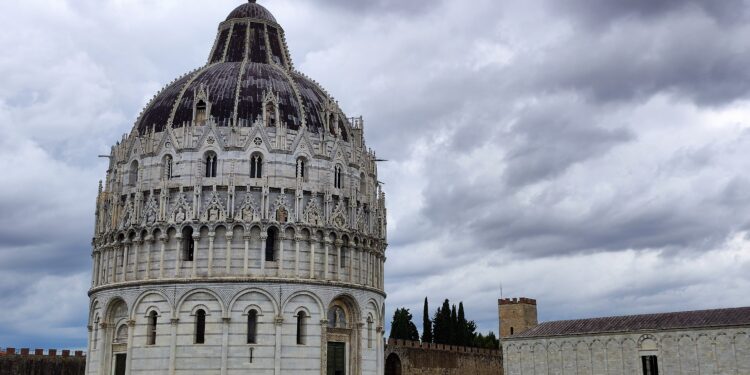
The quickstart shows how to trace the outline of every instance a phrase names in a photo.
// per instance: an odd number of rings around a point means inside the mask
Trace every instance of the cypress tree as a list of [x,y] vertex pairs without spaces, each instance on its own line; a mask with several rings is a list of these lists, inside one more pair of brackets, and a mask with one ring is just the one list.
[[423,318],[423,327],[422,342],[429,343],[433,342],[432,322],[429,318],[429,313],[428,300],[426,296],[424,301]]
[[433,322],[433,342],[440,344],[450,344],[451,334],[451,312],[449,300],[446,298],[441,307],[437,309]]
[[457,342],[460,335],[458,324],[456,307],[455,304],[452,307],[450,315],[450,328],[449,333],[450,331],[449,338],[450,336],[449,345],[461,345]]
[[468,330],[468,326],[467,321],[465,317],[464,307],[462,302],[460,302],[459,305],[457,319],[458,330],[457,345],[464,346],[470,346],[470,340],[471,336]]

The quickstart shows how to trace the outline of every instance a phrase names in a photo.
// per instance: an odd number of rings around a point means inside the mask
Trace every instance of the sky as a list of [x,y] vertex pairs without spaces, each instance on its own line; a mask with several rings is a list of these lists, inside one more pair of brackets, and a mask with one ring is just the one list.
[[[321,82],[349,116],[364,116],[366,141],[385,161],[379,168],[389,212],[386,288],[389,321],[395,307],[410,308],[420,329],[423,298],[428,297],[433,311],[445,299],[464,302],[467,318],[475,320],[481,332],[498,331],[497,300],[500,296],[537,298],[540,321],[750,305],[750,24],[748,0],[565,0],[408,0],[259,0],[283,25],[296,69]],[[205,63],[219,23],[241,0],[21,0],[0,2],[0,123],[0,306],[0,347],[85,348],[95,201],[98,182],[106,174],[106,159],[97,158],[128,132],[147,101],[170,80]]]

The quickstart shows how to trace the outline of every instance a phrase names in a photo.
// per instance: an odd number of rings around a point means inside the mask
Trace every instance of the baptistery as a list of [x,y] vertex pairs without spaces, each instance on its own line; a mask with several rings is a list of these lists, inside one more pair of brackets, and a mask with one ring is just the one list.
[[363,118],[347,118],[335,100],[317,83],[294,69],[282,27],[267,9],[252,1],[235,8],[221,24],[205,65],[174,80],[153,97],[137,119],[132,130],[112,146],[105,183],[100,182],[93,242],[87,374],[283,374],[338,375],[383,373],[384,271],[386,240],[385,197],[378,182],[375,152],[365,147]]

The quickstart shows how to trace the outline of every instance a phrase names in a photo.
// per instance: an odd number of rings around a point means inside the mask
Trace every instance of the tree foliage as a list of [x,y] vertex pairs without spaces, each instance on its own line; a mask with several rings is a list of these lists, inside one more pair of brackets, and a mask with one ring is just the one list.
[[431,321],[428,316],[428,308],[427,299],[425,298],[422,341],[449,345],[475,347],[493,349],[499,349],[499,342],[494,333],[490,332],[487,336],[476,332],[476,322],[466,319],[463,303],[459,302],[458,309],[455,304],[451,305],[448,299],[444,300],[441,306],[437,309]]
[[409,311],[409,309],[403,308],[395,310],[391,327],[390,338],[404,340],[419,341],[419,333],[415,325],[412,320],[412,315]]
[[423,332],[421,338],[422,342],[433,342],[432,322],[429,317],[429,313],[428,300],[426,296],[424,301],[423,316]]

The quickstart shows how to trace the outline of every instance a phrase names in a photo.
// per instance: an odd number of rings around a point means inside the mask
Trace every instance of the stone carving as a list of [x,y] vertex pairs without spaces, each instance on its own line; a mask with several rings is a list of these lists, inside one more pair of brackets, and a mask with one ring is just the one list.
[[143,209],[143,217],[142,224],[149,226],[155,224],[158,218],[159,205],[155,197],[155,194],[151,193]]
[[188,220],[192,217],[192,207],[184,193],[180,193],[175,201],[174,205],[169,218],[170,223],[180,224]]
[[344,208],[342,202],[339,202],[333,212],[331,216],[331,224],[339,228],[344,229],[347,225],[347,221]]
[[224,221],[227,215],[226,214],[225,205],[222,199],[219,197],[218,192],[212,192],[208,203],[202,213],[201,218],[202,221],[213,223],[216,223],[220,221]]
[[288,221],[289,215],[290,210],[287,204],[286,194],[281,194],[274,203],[272,207],[273,219],[277,222],[281,223],[285,223]]
[[238,210],[236,210],[235,216],[234,220],[245,222],[247,223],[260,221],[260,216],[258,203],[253,199],[252,193],[249,191],[245,193],[244,200]]
[[318,202],[318,198],[311,198],[307,204],[303,214],[303,219],[306,223],[317,226],[321,226],[323,223],[323,219],[320,206]]
[[124,204],[120,221],[120,227],[121,229],[129,227],[135,218],[135,214],[134,205],[129,196]]

